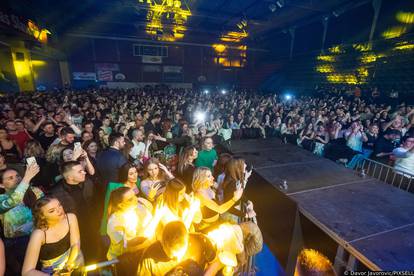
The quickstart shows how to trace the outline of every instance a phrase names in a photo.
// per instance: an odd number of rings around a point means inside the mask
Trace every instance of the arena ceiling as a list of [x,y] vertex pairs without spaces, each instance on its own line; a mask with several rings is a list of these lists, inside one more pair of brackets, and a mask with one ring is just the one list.
[[195,43],[212,43],[216,41],[249,43],[275,32],[282,31],[297,24],[303,24],[316,17],[331,16],[335,15],[362,3],[367,3],[367,0],[225,0],[105,0],[98,1],[94,0],[71,1],[64,0],[7,0],[1,4],[5,8],[13,11],[22,16],[33,19],[51,30],[52,34],[59,35],[67,33],[79,33],[101,35],[111,35],[144,38],[155,40],[176,41],[185,41]]

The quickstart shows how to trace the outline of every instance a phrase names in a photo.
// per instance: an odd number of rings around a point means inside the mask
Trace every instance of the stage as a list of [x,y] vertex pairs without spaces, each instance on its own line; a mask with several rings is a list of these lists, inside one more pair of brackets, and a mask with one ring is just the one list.
[[292,271],[297,254],[301,248],[306,247],[319,250],[329,257],[339,272],[348,269],[395,270],[414,270],[414,195],[369,177],[361,177],[355,172],[331,161],[317,156],[296,146],[282,143],[277,139],[270,140],[244,140],[232,141],[228,150],[235,155],[242,157],[254,167],[254,173],[247,186],[246,193],[253,202],[265,240],[289,276]]

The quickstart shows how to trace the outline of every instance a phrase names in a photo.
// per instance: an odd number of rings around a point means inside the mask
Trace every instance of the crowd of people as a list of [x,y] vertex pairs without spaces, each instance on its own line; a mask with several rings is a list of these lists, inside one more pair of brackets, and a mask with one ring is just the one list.
[[215,275],[219,273],[227,275],[240,269],[247,259],[261,250],[262,242],[260,230],[253,221],[256,215],[253,204],[243,193],[251,173],[251,168],[243,159],[215,149],[215,143],[229,144],[232,139],[280,137],[284,143],[294,143],[318,155],[326,157],[352,168],[362,158],[369,157],[391,165],[404,173],[414,176],[414,108],[406,104],[389,106],[369,98],[324,94],[315,97],[285,98],[281,95],[237,92],[211,93],[204,91],[157,89],[121,90],[92,89],[83,91],[66,91],[51,93],[35,93],[0,97],[0,186],[3,190],[0,200],[1,235],[7,255],[6,262],[8,275],[48,275],[69,273],[87,264],[105,260],[120,260],[118,270],[139,275],[177,275],[183,271],[190,275]]
[[[220,123],[213,118],[214,125],[198,127],[199,132],[194,132],[194,125],[187,116],[191,111],[190,94],[177,92],[173,94],[151,91],[105,91],[101,90],[52,94],[24,94],[0,98],[0,186],[3,191],[0,195],[1,238],[6,250],[6,275],[64,275],[79,272],[90,264],[107,260],[118,260],[117,275],[180,275],[185,272],[189,275],[229,275],[240,270],[250,257],[261,250],[263,241],[259,228],[253,221],[256,215],[252,204],[243,194],[251,172],[243,159],[215,150]],[[211,111],[216,106],[210,101]]]

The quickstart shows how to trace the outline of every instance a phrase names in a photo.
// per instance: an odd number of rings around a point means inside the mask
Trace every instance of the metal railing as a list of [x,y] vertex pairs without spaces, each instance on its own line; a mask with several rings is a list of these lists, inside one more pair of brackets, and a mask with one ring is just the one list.
[[414,179],[414,175],[398,170],[390,166],[371,159],[364,158],[363,160],[359,161],[355,169],[359,172],[362,177],[368,176],[372,177],[403,190],[414,193]]

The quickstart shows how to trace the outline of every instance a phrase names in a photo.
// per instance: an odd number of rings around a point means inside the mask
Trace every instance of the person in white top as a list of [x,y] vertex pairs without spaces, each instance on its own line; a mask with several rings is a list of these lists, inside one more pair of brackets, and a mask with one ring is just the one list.
[[109,210],[109,217],[107,227],[107,233],[110,239],[111,243],[107,253],[108,261],[116,258],[126,252],[134,252],[141,249],[144,249],[152,243],[152,237],[145,233],[147,229],[153,221],[152,211],[153,212],[152,204],[143,198],[137,198],[133,190],[127,187],[120,187],[112,192]]
[[132,132],[132,140],[133,146],[130,152],[130,156],[135,160],[144,158],[146,146],[144,142],[143,143],[144,138],[144,134],[142,130],[137,129]]
[[397,173],[402,173],[407,176],[406,174],[409,174],[408,177],[414,177],[414,137],[412,136],[405,136],[403,139],[403,143],[401,147],[394,149],[393,153],[394,159],[395,157],[394,169],[395,169]]

